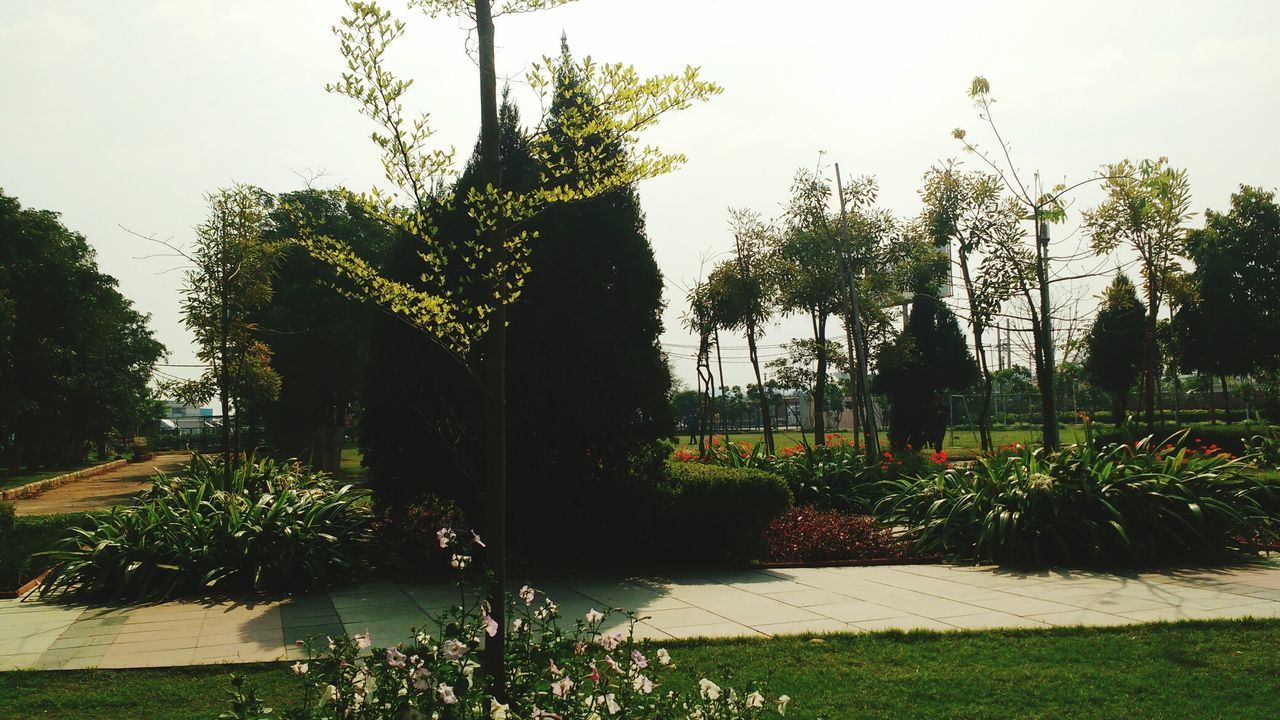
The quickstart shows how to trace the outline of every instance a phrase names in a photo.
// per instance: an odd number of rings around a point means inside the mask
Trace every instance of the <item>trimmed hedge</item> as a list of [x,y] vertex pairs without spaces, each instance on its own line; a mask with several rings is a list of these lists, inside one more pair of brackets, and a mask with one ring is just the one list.
[[665,538],[673,560],[703,562],[760,560],[768,553],[765,532],[772,522],[792,506],[793,496],[785,480],[778,475],[754,469],[734,468],[697,463],[670,462],[667,467],[667,475],[658,486],[660,522],[666,526]]

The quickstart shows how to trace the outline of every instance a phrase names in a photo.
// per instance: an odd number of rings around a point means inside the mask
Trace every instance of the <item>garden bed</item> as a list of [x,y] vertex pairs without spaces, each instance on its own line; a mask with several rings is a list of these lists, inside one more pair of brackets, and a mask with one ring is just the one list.
[[54,562],[52,558],[36,554],[53,549],[57,542],[68,535],[68,528],[82,523],[89,515],[84,513],[70,513],[58,515],[16,517],[13,527],[0,537],[0,599],[16,597],[26,593],[45,575]]

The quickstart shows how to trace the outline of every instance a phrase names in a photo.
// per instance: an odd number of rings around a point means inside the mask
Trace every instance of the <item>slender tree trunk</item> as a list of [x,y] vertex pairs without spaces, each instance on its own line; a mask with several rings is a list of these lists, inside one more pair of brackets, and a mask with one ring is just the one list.
[[826,375],[828,367],[825,329],[826,321],[826,313],[816,310],[811,316],[814,332],[814,337],[817,344],[816,350],[817,360],[817,373],[813,398],[813,409],[815,446],[822,446],[825,442],[825,397],[827,381]]
[[1157,350],[1156,343],[1157,317],[1159,309],[1157,296],[1148,271],[1146,280],[1147,312],[1145,321],[1142,350],[1142,405],[1145,415],[1148,433],[1154,432],[1155,424]]
[[1224,408],[1223,412],[1224,418],[1224,423],[1231,423],[1231,406],[1229,390],[1225,374],[1221,374],[1220,378],[1223,387],[1224,403]]
[[992,375],[986,358],[983,339],[984,327],[975,297],[968,262],[968,254],[962,250],[958,254],[959,263],[966,294],[969,299],[970,322],[973,332],[975,351],[982,377],[981,384],[982,395],[978,420],[981,447],[985,451],[990,451],[993,446],[990,429],[990,416],[992,393]]
[[1176,368],[1173,370],[1173,399],[1174,419],[1175,425],[1180,427],[1182,423],[1180,401],[1181,403],[1181,388],[1180,375]]
[[763,384],[758,356],[756,338],[756,329],[754,324],[747,324],[746,337],[748,344],[749,354],[755,376],[760,402],[762,429],[766,453],[772,456],[775,452],[772,423],[772,414],[767,392]]
[[[489,613],[497,625],[497,632],[486,641],[483,659],[492,694],[502,702],[508,701],[504,661],[507,624],[505,620],[506,552],[506,316],[506,308],[500,301],[489,319],[490,324],[484,343],[484,438],[486,490],[486,557],[490,574]],[[480,137],[479,172],[480,185],[490,184],[495,188],[502,188],[493,22],[490,0],[474,0],[477,27],[481,129]],[[504,246],[503,229],[486,229],[484,240],[492,252],[494,263],[498,262]]]
[[862,396],[860,384],[860,375],[857,370],[858,366],[858,349],[854,341],[852,329],[852,322],[850,318],[846,318],[844,323],[849,364],[848,370],[850,379],[852,410],[851,414],[852,418],[851,436],[855,445],[859,442],[861,426],[861,415],[863,408]]
[[1055,384],[1056,366],[1052,318],[1052,310],[1048,272],[1048,243],[1043,238],[1048,238],[1038,206],[1035,211],[1035,226],[1037,234],[1037,264],[1036,268],[1040,299],[1040,320],[1035,339],[1038,346],[1040,391],[1042,399],[1043,444],[1047,451],[1057,450],[1060,444],[1056,404]]
[[726,396],[720,345],[718,327],[714,334],[716,349],[716,355],[718,376],[721,393],[720,394],[720,403],[722,426],[726,444],[730,441],[730,435],[727,409],[725,405]]
[[1207,377],[1207,388],[1208,386],[1207,398],[1209,422],[1212,424],[1216,424],[1215,410],[1215,402],[1213,384],[1213,378],[1211,374]]

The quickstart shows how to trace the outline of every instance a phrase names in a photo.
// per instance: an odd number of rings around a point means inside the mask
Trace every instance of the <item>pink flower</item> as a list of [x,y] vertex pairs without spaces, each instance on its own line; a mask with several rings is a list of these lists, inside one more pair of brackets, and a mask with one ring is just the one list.
[[488,613],[484,613],[482,620],[482,625],[486,634],[490,637],[495,637],[499,630],[499,625]]
[[468,652],[468,646],[455,639],[450,639],[443,642],[441,646],[441,650],[446,659],[453,661],[457,660]]
[[574,686],[573,682],[569,677],[565,677],[552,683],[550,687],[553,694],[557,697],[562,698],[566,696]]
[[387,664],[391,667],[404,667],[406,656],[396,648],[393,647],[386,650],[386,656]]
[[442,702],[446,704],[456,704],[458,699],[454,692],[452,687],[442,682],[437,687],[437,692],[440,697]]
[[355,642],[357,647],[357,648],[363,650],[368,649],[372,646],[371,637],[368,631],[363,634],[358,634],[352,637]]
[[445,548],[455,539],[456,535],[451,529],[445,528],[440,528],[436,533],[437,540],[441,549]]
[[487,547],[478,534],[473,530],[472,532],[474,545],[475,544],[483,548]]
[[648,667],[648,662],[646,657],[638,650],[632,650],[631,657],[632,664],[641,669],[644,669]]
[[534,602],[535,596],[535,590],[528,585],[524,585],[519,592],[519,596],[525,603],[527,607]]
[[563,671],[558,667],[553,659],[550,661],[549,670],[551,674],[555,676],[559,676],[563,674]]
[[618,662],[614,659],[612,655],[605,655],[604,659],[613,671],[619,674],[623,674],[622,668]]
[[591,679],[594,683],[599,684],[600,680],[600,674],[596,665],[593,661],[590,666],[591,668]]
[[423,667],[419,667],[412,672],[411,677],[414,688],[420,691],[425,691],[430,687],[429,682],[431,675],[430,671]]
[[592,608],[591,608],[585,616],[585,620],[588,625],[600,622],[605,618],[604,614]]
[[623,639],[623,636],[621,632],[615,632],[601,637],[599,641],[601,646],[608,652],[611,652],[617,648],[621,643]]
[[637,675],[633,680],[633,689],[640,694],[651,694],[654,688],[654,684],[650,679],[643,675]]

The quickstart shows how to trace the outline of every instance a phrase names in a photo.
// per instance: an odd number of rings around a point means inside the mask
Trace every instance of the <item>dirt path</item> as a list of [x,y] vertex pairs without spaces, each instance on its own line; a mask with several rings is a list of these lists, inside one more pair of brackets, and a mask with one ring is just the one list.
[[150,478],[157,470],[170,474],[184,467],[189,461],[190,453],[171,453],[157,455],[149,461],[133,463],[101,475],[69,482],[33,498],[12,501],[18,515],[40,515],[108,509],[116,505],[127,503],[131,498],[150,484]]

